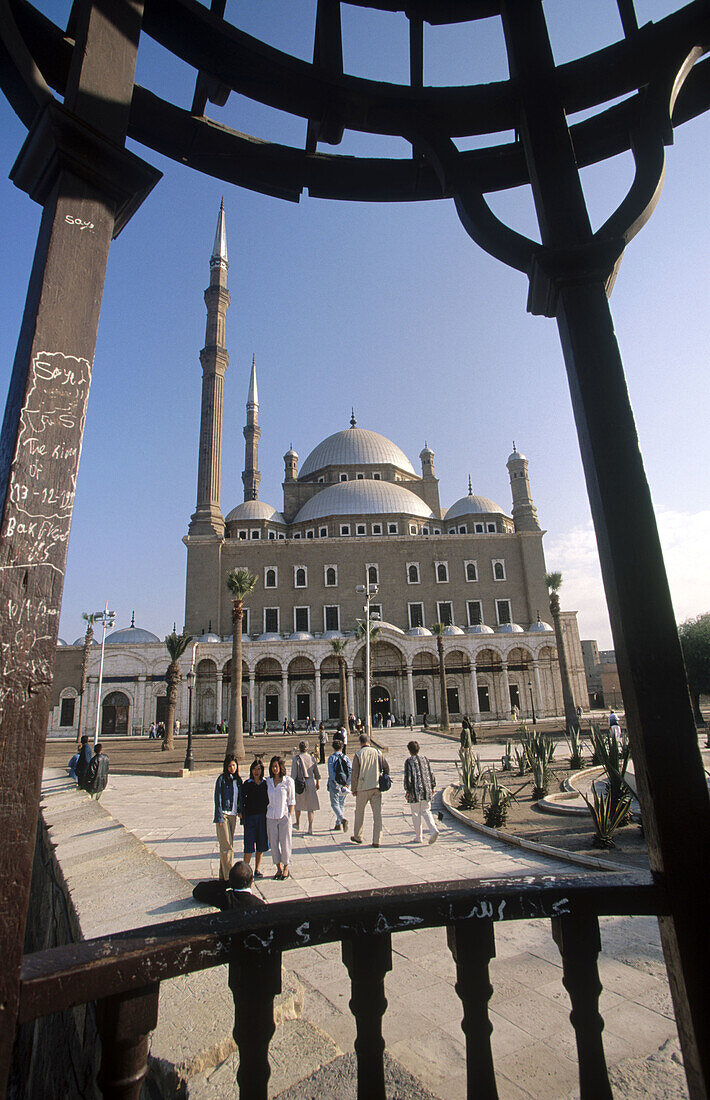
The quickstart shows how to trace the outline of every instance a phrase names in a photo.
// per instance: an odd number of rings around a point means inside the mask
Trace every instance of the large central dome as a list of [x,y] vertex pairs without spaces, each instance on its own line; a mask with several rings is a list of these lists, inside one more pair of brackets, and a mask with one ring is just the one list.
[[403,451],[394,443],[377,432],[353,426],[330,436],[317,445],[306,459],[300,472],[299,479],[309,476],[329,466],[354,466],[391,465],[407,473],[415,474],[413,467]]

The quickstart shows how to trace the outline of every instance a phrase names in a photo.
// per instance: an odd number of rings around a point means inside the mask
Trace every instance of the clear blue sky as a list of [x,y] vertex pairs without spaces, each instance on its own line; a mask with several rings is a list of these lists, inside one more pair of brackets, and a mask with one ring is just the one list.
[[[532,490],[544,529],[548,568],[563,571],[563,607],[580,610],[580,634],[611,646],[579,453],[555,322],[525,314],[527,280],[481,252],[466,235],[450,202],[391,205],[333,203],[304,197],[297,205],[230,188],[133,145],[135,151],[164,172],[164,178],[111,248],[70,544],[60,635],[70,642],[82,633],[81,612],[110,604],[124,627],[135,609],[137,624],[163,635],[183,620],[185,549],[181,542],[194,506],[205,307],[202,299],[220,199],[224,193],[230,254],[229,369],[226,378],[222,499],[224,514],[242,499],[244,409],[252,354],[256,355],[260,398],[262,498],[279,507],[284,454],[291,442],[303,460],[320,439],[347,426],[353,405],[359,425],[384,433],[404,449],[416,468],[424,441],[432,447],[444,505],[465,494],[470,472],[475,490],[510,508],[506,462],[513,440],[528,458]],[[656,213],[625,254],[611,303],[659,522],[678,620],[710,609],[708,472],[702,453],[707,438],[710,232],[708,215],[710,118],[680,128],[669,151],[665,190]],[[0,171],[4,228],[0,268],[0,387],[6,393],[41,210],[6,179],[25,132],[3,99],[0,103]],[[497,20],[476,27],[426,32],[426,82],[462,83],[503,78],[508,75]],[[406,22],[400,17],[344,7],[345,66],[358,75],[402,81],[407,73]],[[294,55],[309,57],[315,3],[287,0],[229,0],[227,18]],[[545,4],[558,61],[620,36],[615,0],[557,0]],[[190,106],[194,84],[191,71],[144,38],[137,79],[180,105]],[[306,127],[232,95],[225,110],[211,108],[215,118],[267,138],[302,145]],[[619,202],[632,178],[630,157],[583,173],[593,223],[598,226]],[[494,209],[516,227],[536,236],[530,195],[523,191],[493,199]],[[348,133],[339,152],[405,153],[403,143]],[[659,17],[678,4],[637,0],[640,22]],[[45,0],[39,6],[59,24],[65,21],[69,0]]]

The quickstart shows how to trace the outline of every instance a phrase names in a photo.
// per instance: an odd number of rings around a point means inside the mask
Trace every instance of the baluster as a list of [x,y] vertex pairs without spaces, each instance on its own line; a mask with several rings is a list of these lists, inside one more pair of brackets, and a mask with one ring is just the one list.
[[146,986],[106,997],[97,1002],[97,1025],[101,1041],[101,1061],[97,1082],[105,1100],[138,1100],[143,1081],[147,1073],[150,1035],[157,1025],[159,992],[159,983],[153,983]]
[[447,942],[456,964],[457,976],[455,989],[463,1005],[462,1029],[466,1037],[467,1097],[479,1100],[497,1100],[498,1095],[490,1039],[493,1028],[488,1015],[488,1003],[493,991],[489,977],[489,962],[495,955],[495,940],[492,920],[477,920],[475,924],[471,922],[447,926]]
[[[270,1041],[275,1031],[273,998],[281,991],[281,951],[277,947],[246,946],[234,938],[229,965],[229,985],[235,1003],[235,1022],[233,1034],[239,1053],[239,1065],[237,1076],[240,1100],[267,1100],[270,1069],[268,1054]],[[250,937],[249,942],[252,946],[256,937]]]
[[570,1019],[575,1031],[578,1056],[580,1084],[580,1100],[611,1100],[613,1094],[609,1082],[602,1038],[604,1022],[597,1008],[602,987],[599,977],[597,961],[601,946],[598,918],[595,914],[572,914],[552,919],[552,935],[561,955],[563,964],[563,983],[570,997],[572,1008]]
[[383,1057],[385,1045],[382,1035],[382,1021],[387,1005],[384,988],[385,974],[392,969],[391,934],[371,934],[367,935],[354,935],[342,940],[342,959],[348,971],[351,983],[351,996],[349,1007],[356,1021],[357,1035],[354,1046],[357,1058],[358,1073],[357,1100],[386,1100]]

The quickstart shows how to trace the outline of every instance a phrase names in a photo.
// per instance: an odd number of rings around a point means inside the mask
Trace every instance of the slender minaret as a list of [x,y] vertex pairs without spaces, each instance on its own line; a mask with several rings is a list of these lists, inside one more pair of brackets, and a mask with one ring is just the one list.
[[540,526],[537,515],[537,511],[532,499],[528,475],[528,462],[524,455],[518,452],[513,441],[513,450],[506,465],[509,472],[512,494],[512,514],[516,531],[540,531]]
[[247,420],[243,432],[245,440],[245,466],[242,476],[244,487],[244,501],[258,500],[261,475],[258,468],[258,443],[261,433],[258,423],[258,413],[259,407],[255,363],[255,359],[253,355],[249,391],[247,401]]
[[230,295],[227,289],[228,264],[224,205],[222,199],[210,264],[210,284],[204,294],[207,312],[205,346],[199,354],[203,373],[196,509],[189,526],[189,535],[224,534],[224,522],[220,505],[224,377],[229,360],[225,344],[226,311],[230,303]]

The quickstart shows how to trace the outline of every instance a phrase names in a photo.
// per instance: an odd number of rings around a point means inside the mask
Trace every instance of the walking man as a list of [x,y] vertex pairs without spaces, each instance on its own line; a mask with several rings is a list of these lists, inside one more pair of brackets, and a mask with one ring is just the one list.
[[433,844],[440,835],[431,812],[431,801],[435,788],[435,779],[428,758],[420,754],[419,742],[409,741],[408,748],[410,755],[405,762],[404,771],[404,785],[406,800],[410,807],[416,842],[422,843],[422,825],[425,824],[429,832],[429,844]]
[[347,832],[348,822],[344,817],[344,808],[352,771],[352,767],[348,757],[344,754],[342,741],[336,737],[333,742],[333,752],[328,759],[328,781],[327,786],[331,804],[336,820],[333,831],[342,831]]
[[350,841],[361,845],[365,808],[370,803],[373,816],[373,847],[379,847],[382,829],[381,801],[382,795],[379,786],[380,773],[389,774],[389,765],[383,754],[372,746],[368,735],[363,732],[359,738],[361,748],[353,756],[351,788],[356,801],[354,832]]
[[94,754],[88,766],[85,776],[83,786],[91,798],[98,801],[108,782],[109,764],[109,757],[102,752],[102,743],[97,743],[94,748]]
[[325,752],[326,740],[327,742],[325,727],[323,722],[321,722],[318,730],[319,752],[319,763],[324,764],[325,762]]

